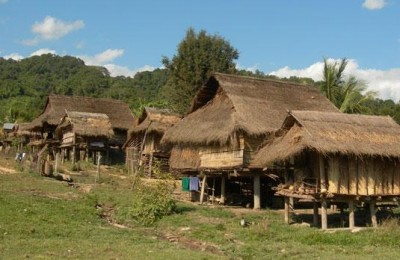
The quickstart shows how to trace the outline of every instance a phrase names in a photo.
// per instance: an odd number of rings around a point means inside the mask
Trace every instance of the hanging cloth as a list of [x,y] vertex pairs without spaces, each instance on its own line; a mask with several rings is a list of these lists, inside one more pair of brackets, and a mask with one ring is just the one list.
[[197,177],[190,177],[189,180],[190,178],[190,183],[189,187],[190,191],[198,191],[199,189],[199,178]]
[[182,191],[189,191],[189,181],[190,183],[189,177],[182,177]]

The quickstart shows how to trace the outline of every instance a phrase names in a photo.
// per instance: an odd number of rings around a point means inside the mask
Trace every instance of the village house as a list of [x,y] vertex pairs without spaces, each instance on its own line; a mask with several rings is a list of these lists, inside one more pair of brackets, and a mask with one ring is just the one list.
[[61,153],[66,155],[67,159],[72,161],[73,165],[78,160],[88,160],[91,156],[96,163],[96,159],[101,152],[105,153],[106,157],[105,161],[109,161],[109,141],[113,139],[114,133],[109,118],[106,114],[100,113],[94,113],[70,111],[66,111],[65,115],[56,129],[57,139],[60,140],[60,145]]
[[[272,138],[276,130],[280,128],[288,110],[316,110],[334,112],[339,112],[335,106],[315,87],[301,84],[248,77],[215,73],[207,81],[194,98],[190,111],[181,121],[166,131],[162,142],[173,146],[170,159],[170,166],[172,171],[180,173],[185,176],[198,176],[203,177],[200,201],[203,202],[203,194],[208,192],[214,199],[218,199],[220,203],[251,205],[256,209],[271,202],[266,199],[272,196],[271,186],[275,185],[277,180],[273,174],[267,173],[252,162],[254,154],[265,139]],[[264,193],[261,200],[261,189]],[[207,181],[208,176],[211,180]]]
[[[112,148],[109,152],[115,152],[117,155],[113,158],[117,160],[124,157],[121,148],[126,141],[127,137],[127,132],[134,122],[134,118],[128,105],[122,101],[110,99],[86,97],[55,95],[49,95],[42,113],[27,126],[24,128],[31,132],[40,132],[41,136],[32,138],[28,145],[32,147],[33,153],[40,157],[45,150],[49,150],[49,155],[55,155],[59,150],[60,143],[64,148],[68,147],[65,134],[63,136],[64,140],[59,140],[56,134],[56,129],[63,118],[65,124],[70,124],[78,133],[82,134],[79,127],[85,122],[86,127],[90,125],[90,120],[102,118],[102,123],[109,121],[113,133],[107,141],[107,147]],[[97,132],[109,132],[110,127],[108,123],[99,125],[99,127],[106,127],[106,129],[98,129]],[[68,158],[68,153],[62,156]],[[69,148],[77,147],[77,143],[73,147],[69,146]],[[79,147],[83,149],[80,142]],[[71,158],[78,158],[76,155]],[[109,119],[104,119],[106,115]],[[89,147],[94,145],[89,143]],[[77,121],[80,116],[82,118]],[[90,155],[88,152],[86,155]]]
[[268,141],[259,151],[255,157],[254,163],[266,168],[278,168],[283,172],[284,178],[283,184],[278,186],[276,194],[285,197],[285,221],[289,223],[289,198],[302,199],[314,202],[314,225],[318,226],[318,205],[321,204],[321,225],[324,230],[328,227],[327,214],[327,204],[334,204],[348,205],[349,213],[348,227],[355,228],[354,212],[355,206],[369,205],[372,226],[377,226],[376,211],[376,203],[397,204],[400,194],[400,126],[389,116],[377,116],[359,115],[314,111],[291,111],[287,116],[280,130],[276,132],[276,137]]
[[129,130],[128,139],[124,146],[126,154],[126,163],[129,173],[133,173],[140,170],[149,177],[151,177],[155,168],[163,172],[169,172],[169,167],[168,163],[171,147],[165,144],[161,144],[161,140],[166,130],[181,120],[181,116],[166,109],[162,109],[149,107],[145,107],[135,126]]

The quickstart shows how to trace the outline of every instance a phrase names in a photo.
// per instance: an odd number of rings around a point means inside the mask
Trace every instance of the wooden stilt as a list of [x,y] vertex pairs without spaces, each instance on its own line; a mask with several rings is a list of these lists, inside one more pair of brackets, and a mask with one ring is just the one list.
[[207,176],[205,175],[203,178],[201,190],[200,199],[200,204],[203,204],[204,199],[204,195],[206,183]]
[[223,206],[225,203],[225,178],[223,175],[221,178],[221,195],[220,202]]
[[355,228],[355,223],[354,206],[354,201],[352,200],[350,200],[348,204],[349,210],[349,228],[351,229]]
[[321,227],[323,230],[327,229],[328,225],[327,216],[327,202],[325,198],[323,198],[321,202]]
[[260,197],[260,177],[259,175],[255,175],[254,178],[254,209],[259,209],[261,208]]
[[318,204],[316,201],[314,201],[313,206],[313,223],[314,227],[318,227],[319,222],[318,218],[319,220]]
[[285,204],[284,213],[284,219],[286,224],[289,224],[289,216],[290,212],[289,197],[284,197],[284,206]]
[[375,201],[373,200],[372,199],[370,203],[369,206],[370,204],[370,209],[371,223],[372,227],[376,228],[378,226],[377,222],[376,213]]

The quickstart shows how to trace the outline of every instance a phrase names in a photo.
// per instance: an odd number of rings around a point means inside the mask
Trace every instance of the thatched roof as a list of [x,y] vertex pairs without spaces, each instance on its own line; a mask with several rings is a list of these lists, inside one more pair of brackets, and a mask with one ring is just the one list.
[[194,98],[190,113],[173,127],[168,130],[164,136],[163,141],[178,144],[193,144],[226,143],[235,131],[241,131],[252,136],[263,135],[274,131],[279,128],[288,110],[310,110],[338,112],[337,108],[314,87],[300,84],[263,79],[215,73],[206,83]]
[[128,130],[134,122],[134,118],[127,104],[119,100],[85,97],[69,96],[53,95],[49,95],[43,112],[28,126],[30,130],[42,128],[44,123],[55,126],[59,124],[60,120],[65,115],[65,110],[72,111],[90,113],[102,113],[108,116],[113,129],[123,129]]
[[56,131],[60,136],[62,129],[71,126],[74,133],[81,136],[92,137],[104,137],[111,138],[114,134],[109,118],[106,114],[98,113],[93,113],[70,111],[66,111],[65,115],[58,126]]
[[147,133],[157,133],[161,135],[169,128],[181,120],[181,116],[175,113],[174,113],[167,109],[162,109],[150,107],[145,107],[140,117],[139,117],[137,125],[130,129],[129,134],[130,138],[133,134],[144,133],[147,129]]
[[400,127],[393,119],[388,116],[374,116],[324,112],[308,111],[291,111],[282,126],[283,135],[272,140],[259,150],[254,160],[254,165],[267,166],[276,161],[282,161],[301,152],[306,149],[313,150],[325,155],[338,153],[346,155],[363,156],[400,157]]

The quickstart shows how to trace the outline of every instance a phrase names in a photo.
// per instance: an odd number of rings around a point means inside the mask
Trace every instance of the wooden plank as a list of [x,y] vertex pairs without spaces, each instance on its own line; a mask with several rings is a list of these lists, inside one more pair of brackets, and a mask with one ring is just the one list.
[[383,172],[383,170],[380,175],[382,179],[382,187],[381,194],[389,194],[389,177],[387,172]]
[[394,194],[400,194],[400,164],[398,160],[394,160],[393,162],[392,160],[392,169],[394,178],[393,183],[394,183],[393,187],[394,191]]
[[349,194],[349,172],[348,161],[347,157],[342,156],[341,158],[340,156],[340,163],[339,167],[340,175],[340,194]]
[[327,182],[325,168],[325,161],[323,156],[321,155],[319,155],[319,168],[320,184],[320,188],[321,192],[326,192],[328,187],[327,186],[328,183]]
[[358,181],[357,174],[357,163],[356,158],[352,157],[349,157],[348,160],[348,169],[349,169],[348,173],[349,177],[348,176],[349,182],[349,194],[353,195],[357,195],[357,185]]
[[358,172],[358,194],[361,195],[368,195],[367,189],[367,185],[368,171],[367,171],[365,166],[365,162],[361,160],[357,160]]
[[334,156],[329,159],[328,176],[328,183],[329,183],[328,187],[328,191],[331,193],[335,193],[335,194],[340,192],[339,177],[340,179],[339,166],[339,162],[338,157]]
[[366,162],[366,168],[368,172],[367,183],[367,194],[370,195],[375,195],[376,193],[376,189],[375,191],[376,185],[375,173],[374,166],[374,161],[370,159],[367,159]]
[[380,161],[379,159],[381,170],[382,168],[382,174],[386,175],[387,177],[387,189],[386,194],[393,194],[393,184],[394,178],[393,174],[392,165],[388,162],[386,162],[381,159]]

